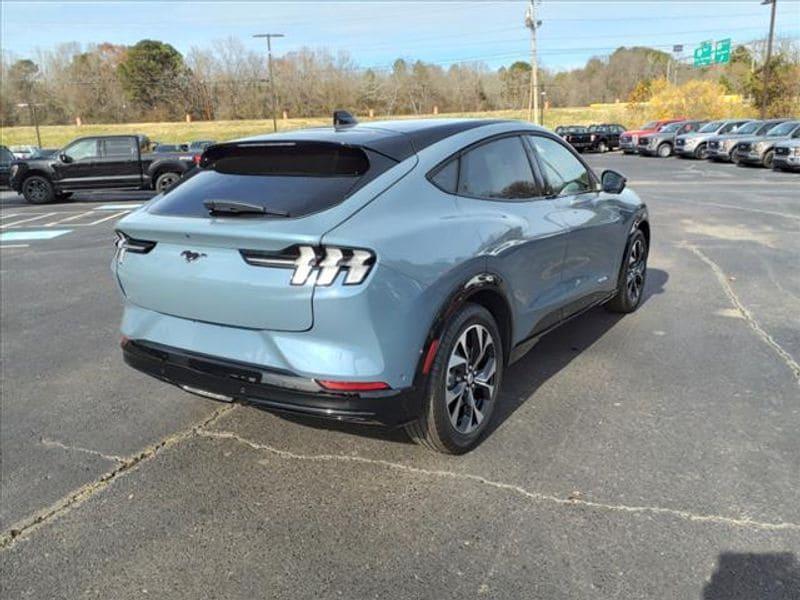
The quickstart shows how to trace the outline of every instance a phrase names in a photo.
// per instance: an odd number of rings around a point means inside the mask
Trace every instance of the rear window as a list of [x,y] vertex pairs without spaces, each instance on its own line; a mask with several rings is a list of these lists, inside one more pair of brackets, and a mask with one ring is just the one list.
[[245,202],[262,206],[272,211],[286,212],[289,217],[298,217],[325,210],[340,203],[355,191],[397,163],[393,160],[364,148],[328,143],[265,142],[257,143],[220,145],[210,148],[202,158],[202,168],[195,171],[155,201],[150,210],[156,214],[178,216],[207,217],[209,213],[203,203],[208,200]]

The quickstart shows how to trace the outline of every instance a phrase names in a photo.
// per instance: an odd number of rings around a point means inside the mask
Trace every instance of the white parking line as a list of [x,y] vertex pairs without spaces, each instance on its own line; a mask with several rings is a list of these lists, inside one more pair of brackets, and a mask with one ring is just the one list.
[[60,213],[56,212],[52,212],[50,213],[46,213],[39,215],[26,219],[21,220],[6,224],[0,225],[0,228],[7,228],[16,226],[25,223],[43,218],[49,217]]
[[25,248],[29,247],[29,244],[0,244],[0,249],[8,249],[21,248]]
[[120,212],[109,215],[100,219],[94,221],[90,223],[82,224],[76,224],[73,226],[91,226],[120,217],[131,211],[125,210]]
[[92,210],[77,214],[45,224],[44,227],[52,227],[57,225],[61,223],[72,221],[78,219],[83,216],[89,215],[93,215],[94,213]]
[[143,206],[143,203],[138,203],[134,204],[128,203],[123,204],[109,204],[100,206],[93,209],[96,210],[116,210],[127,209],[132,210]]

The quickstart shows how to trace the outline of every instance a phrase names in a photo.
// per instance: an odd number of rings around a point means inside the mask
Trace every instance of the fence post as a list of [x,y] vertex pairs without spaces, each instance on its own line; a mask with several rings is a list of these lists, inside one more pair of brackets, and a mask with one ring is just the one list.
[[185,116],[185,119],[186,123],[191,123],[192,121],[192,119],[191,114],[187,113]]
[[82,120],[80,116],[75,117],[75,121],[76,127],[81,127],[82,125]]
[[282,116],[283,120],[288,120],[288,112],[285,110],[282,111]]
[[370,108],[369,111],[369,118],[374,118],[374,109]]
[[438,105],[434,105],[433,109],[433,113],[434,115],[438,115],[439,113]]

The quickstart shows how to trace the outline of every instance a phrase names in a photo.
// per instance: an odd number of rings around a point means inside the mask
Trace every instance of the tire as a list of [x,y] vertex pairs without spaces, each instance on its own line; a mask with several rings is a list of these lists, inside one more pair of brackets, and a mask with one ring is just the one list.
[[155,181],[154,187],[158,193],[162,193],[180,180],[181,174],[174,172],[165,172],[160,174],[159,174]]
[[[502,380],[504,363],[503,344],[497,324],[489,311],[479,305],[467,303],[452,317],[441,336],[426,387],[422,413],[418,419],[406,426],[406,431],[415,442],[435,451],[450,454],[464,454],[479,445],[491,421]],[[479,336],[484,340],[484,351],[481,356]],[[461,389],[460,394],[452,392]],[[481,371],[487,374],[481,377]]]
[[657,150],[657,154],[659,158],[668,158],[672,153],[672,146],[668,143],[663,143],[658,146]]
[[57,192],[55,196],[56,200],[61,201],[65,201],[72,197],[73,193],[74,192]]
[[641,303],[647,274],[647,261],[649,250],[646,238],[642,231],[637,229],[630,237],[626,246],[623,261],[620,270],[619,280],[616,295],[606,304],[606,308],[612,312],[621,313],[630,313],[635,311]]
[[701,144],[694,150],[694,158],[702,160],[707,158],[707,144]]
[[22,193],[28,203],[37,205],[50,203],[54,201],[55,197],[55,191],[51,182],[45,177],[37,175],[32,175],[24,180],[22,184]]
[[769,150],[764,156],[762,160],[762,164],[766,169],[771,169],[773,164],[774,158],[774,150]]
[[604,141],[600,141],[598,145],[597,149],[599,153],[604,153],[608,152],[608,147]]

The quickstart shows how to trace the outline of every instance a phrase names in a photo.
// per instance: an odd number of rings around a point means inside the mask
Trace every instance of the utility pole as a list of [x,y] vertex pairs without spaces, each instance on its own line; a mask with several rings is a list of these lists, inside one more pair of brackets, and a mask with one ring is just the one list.
[[774,30],[776,15],[777,0],[763,0],[762,5],[771,4],[771,14],[769,34],[766,57],[763,76],[763,86],[761,113],[761,119],[766,118],[767,105],[769,101],[769,83],[771,71],[771,59],[774,36]]
[[280,38],[284,37],[284,34],[269,33],[265,34],[257,34],[252,37],[257,38],[266,38],[267,42],[268,56],[268,75],[270,83],[271,107],[271,111],[274,131],[277,132],[276,107],[277,101],[274,81],[272,60],[271,41],[272,38]]
[[535,122],[539,119],[538,110],[539,101],[538,86],[538,67],[537,52],[536,33],[542,22],[536,19],[535,4],[538,0],[529,0],[529,4],[525,16],[525,26],[529,28],[531,32],[531,76],[529,86],[528,120]]
[[29,108],[30,113],[31,117],[31,121],[35,129],[38,147],[41,148],[42,147],[39,127],[38,116],[36,110],[36,104],[29,95],[29,101],[26,103],[18,103],[17,106],[19,108]]

